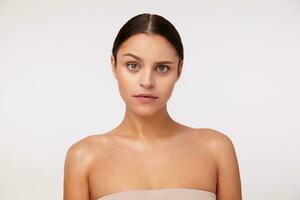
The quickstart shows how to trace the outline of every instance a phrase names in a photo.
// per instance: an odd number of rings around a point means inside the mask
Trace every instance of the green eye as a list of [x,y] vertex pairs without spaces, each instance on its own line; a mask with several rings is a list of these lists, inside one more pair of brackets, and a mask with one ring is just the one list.
[[167,69],[162,71],[160,70],[158,71],[162,72],[165,72],[170,69],[168,68],[170,67],[168,67],[164,65],[161,65],[157,67],[160,69]]

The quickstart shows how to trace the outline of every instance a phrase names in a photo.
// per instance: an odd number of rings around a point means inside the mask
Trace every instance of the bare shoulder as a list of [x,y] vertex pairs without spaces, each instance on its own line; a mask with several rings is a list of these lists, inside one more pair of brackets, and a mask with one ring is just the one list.
[[218,174],[218,199],[225,200],[229,199],[234,200],[242,200],[241,182],[238,161],[233,142],[227,135],[219,131],[212,129],[199,129],[200,133],[206,138],[205,142],[207,143],[208,147],[214,158],[217,164]]
[[87,200],[90,199],[89,192],[88,176],[90,167],[95,159],[96,151],[99,150],[102,145],[98,145],[103,141],[103,137],[96,135],[88,136],[76,142],[70,146],[66,154],[65,160],[64,171],[64,200],[75,199]]
[[74,166],[78,164],[80,167],[82,171],[87,171],[89,166],[91,165],[94,159],[96,154],[98,154],[105,145],[106,141],[106,137],[103,135],[99,134],[97,135],[93,135],[87,136],[83,138],[71,145],[67,151],[65,160],[66,164]]
[[208,128],[200,128],[198,129],[197,130],[197,135],[202,139],[204,138],[203,142],[204,141],[210,149],[211,150],[217,153],[221,150],[223,151],[227,149],[228,150],[234,148],[233,143],[229,136],[226,135],[226,134],[214,129]]
[[75,159],[84,159],[80,161],[86,161],[90,160],[93,155],[93,151],[94,152],[98,150],[105,145],[107,139],[106,138],[104,134],[97,134],[93,135],[87,136],[79,140],[70,146],[67,152],[67,157],[71,157]]
[[217,164],[218,170],[222,170],[226,168],[230,168],[234,167],[237,171],[238,166],[237,165],[237,157],[234,145],[230,137],[226,135],[226,134],[214,129],[208,128],[200,128],[202,129],[197,129],[200,140],[203,142],[213,157]]

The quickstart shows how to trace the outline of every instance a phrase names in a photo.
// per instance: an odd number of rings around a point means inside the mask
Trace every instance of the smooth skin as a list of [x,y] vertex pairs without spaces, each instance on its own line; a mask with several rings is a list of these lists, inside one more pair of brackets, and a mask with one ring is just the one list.
[[[73,144],[68,150],[65,161],[64,176],[64,200],[96,200],[106,195],[123,191],[168,188],[191,188],[209,191],[217,194],[217,200],[242,200],[242,195],[239,168],[234,146],[229,137],[218,131],[208,128],[192,128],[179,123],[173,120],[167,112],[167,102],[171,96],[175,85],[181,74],[183,64],[179,59],[174,48],[165,38],[158,35],[137,34],[132,36],[121,45],[117,55],[117,60],[111,55],[112,72],[118,83],[119,91],[126,105],[125,115],[122,122],[115,128],[105,133],[88,136]],[[132,96],[139,93],[151,93],[159,98],[150,103],[142,103]]]

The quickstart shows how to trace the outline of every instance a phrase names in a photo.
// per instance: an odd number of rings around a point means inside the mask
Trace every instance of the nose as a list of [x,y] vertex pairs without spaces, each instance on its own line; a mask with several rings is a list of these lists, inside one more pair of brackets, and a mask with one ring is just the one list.
[[154,87],[154,81],[152,76],[151,71],[144,70],[144,73],[142,73],[140,81],[140,86],[146,88],[146,89],[150,89]]

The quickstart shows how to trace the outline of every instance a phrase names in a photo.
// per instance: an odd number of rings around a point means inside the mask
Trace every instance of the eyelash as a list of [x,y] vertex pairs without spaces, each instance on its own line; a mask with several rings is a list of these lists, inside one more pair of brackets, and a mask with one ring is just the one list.
[[[161,73],[165,73],[171,68],[165,65],[159,65],[158,67],[162,66],[166,68],[167,68],[167,70]],[[127,63],[127,68],[128,66],[133,64],[134,65],[138,65],[135,63]],[[132,71],[134,71],[133,69]]]

